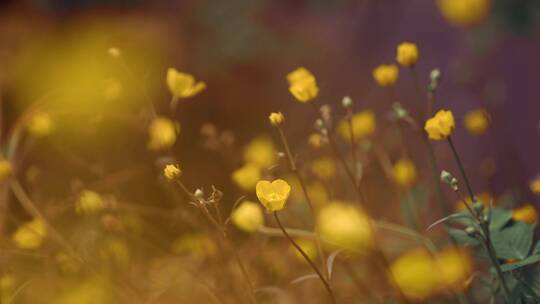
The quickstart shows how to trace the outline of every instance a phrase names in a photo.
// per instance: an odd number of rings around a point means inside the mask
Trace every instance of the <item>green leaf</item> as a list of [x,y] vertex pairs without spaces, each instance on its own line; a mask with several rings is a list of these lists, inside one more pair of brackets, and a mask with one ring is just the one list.
[[461,229],[452,228],[448,227],[447,230],[450,236],[457,242],[461,245],[468,246],[476,246],[480,244],[480,241],[475,238],[468,235],[465,231]]
[[523,260],[520,261],[515,263],[501,265],[501,270],[504,272],[515,270],[535,263],[540,262],[540,254],[536,255],[532,255]]
[[522,260],[526,258],[530,251],[532,243],[534,230],[534,226],[519,222],[514,222],[498,232],[497,230],[491,232],[491,240],[495,249],[498,258],[505,259],[518,259]]
[[490,230],[498,230],[502,228],[507,224],[509,223],[512,218],[512,213],[510,210],[501,208],[491,208]]

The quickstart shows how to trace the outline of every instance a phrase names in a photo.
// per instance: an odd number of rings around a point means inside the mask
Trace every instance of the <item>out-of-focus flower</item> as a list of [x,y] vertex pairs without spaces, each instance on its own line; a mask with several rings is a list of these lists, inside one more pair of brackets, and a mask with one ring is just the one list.
[[526,223],[528,224],[532,224],[536,223],[538,219],[538,215],[536,209],[530,204],[528,204],[524,206],[513,210],[512,214],[512,218],[517,221],[521,221]]
[[0,183],[4,182],[5,181],[9,178],[12,173],[12,166],[10,162],[6,160],[2,159],[1,161],[0,159]]
[[172,95],[176,98],[188,98],[193,96],[197,94],[206,88],[206,84],[203,82],[196,82],[195,78],[192,75],[178,71],[173,68],[169,68],[167,72],[166,82],[169,89]]
[[439,10],[448,23],[456,26],[467,27],[477,25],[483,22],[489,14],[491,4],[491,0],[438,0],[437,2]]
[[289,85],[289,91],[298,101],[303,102],[309,102],[318,96],[319,89],[317,85],[315,77],[310,71],[303,67],[301,67],[287,74],[287,78]]
[[0,303],[10,303],[14,295],[16,284],[16,278],[11,274],[5,274],[0,277]]
[[336,172],[336,165],[333,159],[326,157],[322,157],[313,161],[311,165],[311,170],[314,175],[321,179],[326,179],[330,178],[334,176]]
[[403,293],[407,298],[420,301],[424,300],[436,293],[440,287],[439,273],[437,270],[437,263],[430,254],[423,248],[417,248],[406,252],[399,256],[390,266],[390,279]]
[[89,190],[84,190],[79,197],[76,203],[76,212],[80,214],[94,214],[99,212],[103,210],[106,206],[105,202],[99,193]]
[[178,178],[182,175],[182,172],[178,164],[167,164],[163,170],[163,173],[166,179],[169,180],[174,180]]
[[472,272],[472,261],[469,252],[463,248],[448,247],[437,254],[436,258],[438,266],[438,271],[431,271],[438,274],[442,287],[449,289],[455,292],[461,292],[467,287],[466,283]]
[[246,191],[252,191],[255,187],[256,183],[260,180],[261,175],[260,168],[250,163],[248,163],[240,168],[233,172],[232,177],[233,182],[242,189]]
[[407,66],[408,67],[413,66],[417,63],[419,56],[419,52],[416,44],[409,42],[404,42],[398,45],[397,50],[396,61],[403,66]]
[[51,303],[60,304],[71,304],[75,303],[80,304],[92,304],[96,303],[105,304],[109,304],[118,303],[118,300],[114,300],[114,293],[111,282],[110,282],[102,276],[88,279],[78,284],[72,288],[68,288],[55,299]]
[[108,237],[104,242],[99,252],[102,259],[107,262],[121,267],[125,267],[129,264],[131,257],[130,250],[127,243],[123,239],[115,237]]
[[[491,193],[485,192],[483,192],[479,194],[476,194],[476,197],[477,201],[481,203],[484,208],[486,208],[490,207],[490,206],[493,201],[493,197]],[[472,206],[473,201],[472,203],[471,198],[467,196],[467,197],[455,203],[455,208],[456,212],[458,212],[466,210],[465,202],[470,206]]]
[[274,112],[269,115],[269,120],[271,124],[271,125],[276,126],[282,125],[285,119],[284,116],[281,112]]
[[451,135],[455,127],[455,123],[453,115],[451,111],[441,110],[436,113],[435,116],[427,120],[424,128],[428,135],[430,139],[435,140],[440,140],[445,139]]
[[534,194],[540,195],[540,178],[537,178],[530,182],[529,187]]
[[398,78],[399,74],[399,70],[398,66],[394,64],[388,65],[379,65],[372,71],[372,75],[377,84],[382,87],[388,87],[393,86],[396,82]]
[[406,188],[410,187],[415,183],[417,175],[416,168],[414,164],[411,160],[406,158],[401,158],[398,162],[394,164],[393,170],[393,174],[395,182],[400,186]]
[[169,119],[165,117],[157,117],[150,123],[149,130],[149,138],[148,147],[153,150],[159,150],[169,148],[173,146],[176,141],[177,134],[180,130],[179,124],[175,124],[174,122]]
[[12,239],[17,247],[21,249],[35,249],[39,248],[42,244],[44,240],[47,235],[47,228],[45,223],[41,218],[36,218],[28,222],[22,224],[15,232],[12,236]]
[[291,191],[290,185],[285,181],[281,179],[277,179],[271,182],[264,180],[257,182],[256,187],[256,194],[259,200],[264,207],[270,212],[274,212],[283,209]]
[[258,137],[249,142],[245,147],[243,153],[243,158],[245,162],[256,166],[262,169],[267,169],[275,164],[277,157],[277,152],[273,143],[269,138],[265,137]]
[[51,117],[49,113],[45,112],[35,112],[29,119],[27,123],[27,129],[29,134],[35,137],[44,137],[48,135],[52,132],[53,128],[53,122]]
[[261,209],[258,203],[250,201],[243,201],[239,207],[234,210],[231,216],[231,220],[236,227],[246,232],[254,232],[258,230],[262,226],[264,222],[264,217]]
[[487,113],[482,109],[479,109],[468,112],[465,116],[464,119],[464,125],[467,131],[472,135],[478,136],[484,134],[488,127],[489,121]]
[[[374,113],[370,110],[367,110],[354,114],[352,118],[351,117],[352,127],[353,139],[358,140],[365,137],[371,135],[375,131],[376,127],[376,118]],[[338,126],[338,133],[342,136],[344,140],[349,141],[351,140],[351,129],[347,120],[342,120]]]
[[319,148],[321,147],[323,143],[323,139],[321,135],[317,133],[311,133],[308,139],[308,143],[309,143],[311,147],[315,148]]
[[216,248],[215,244],[206,234],[202,233],[189,233],[181,236],[176,239],[173,243],[171,248],[173,253],[178,254],[189,254],[197,257],[206,256],[210,256],[216,253]]
[[112,47],[107,50],[109,51],[107,51],[110,56],[114,58],[119,58],[122,54],[120,49],[115,47]]
[[321,237],[333,245],[358,252],[368,249],[373,245],[374,237],[372,228],[369,217],[359,210],[344,202],[334,201],[329,204],[320,210],[317,221]]
[[[318,250],[315,242],[311,240],[305,239],[296,239],[295,241],[296,243],[312,261],[316,258],[318,254]],[[307,262],[300,252],[293,246],[291,244],[290,249],[290,250],[299,261],[303,262]]]

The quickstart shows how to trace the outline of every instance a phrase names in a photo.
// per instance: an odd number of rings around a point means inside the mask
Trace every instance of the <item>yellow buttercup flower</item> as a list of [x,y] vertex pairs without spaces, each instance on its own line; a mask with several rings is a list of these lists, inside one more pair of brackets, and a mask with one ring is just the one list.
[[[316,258],[318,254],[318,250],[315,242],[311,240],[305,239],[296,239],[295,241],[296,243],[312,261]],[[300,252],[293,246],[291,245],[289,249],[290,251],[300,262],[307,263],[307,262]]]
[[181,176],[182,172],[178,164],[167,164],[164,169],[163,172],[164,175],[167,180],[174,180]]
[[335,175],[336,169],[336,165],[333,159],[326,157],[322,157],[313,161],[311,165],[311,170],[314,175],[321,179],[326,179],[331,178]]
[[414,65],[418,62],[419,52],[416,44],[409,42],[404,42],[400,44],[399,44],[397,48],[397,50],[396,61],[403,66],[405,66],[409,67]]
[[258,137],[249,142],[244,149],[243,154],[243,158],[245,162],[256,166],[262,169],[268,169],[276,163],[277,159],[277,153],[276,149],[272,140],[266,137]]
[[12,173],[12,166],[10,162],[2,159],[1,161],[0,159],[0,183],[1,183],[7,180]]
[[414,164],[411,160],[406,158],[402,158],[394,165],[393,169],[393,173],[394,179],[397,184],[402,187],[407,188],[411,186],[415,183],[417,175],[416,168]]
[[526,223],[529,224],[533,224],[537,222],[538,220],[538,215],[536,209],[530,204],[528,204],[524,206],[513,210],[512,214],[512,218],[517,221],[521,221]]
[[[352,124],[352,129],[353,137],[355,141],[361,139],[374,133],[376,129],[376,118],[374,113],[370,110],[366,110],[361,112],[354,114],[351,120]],[[344,140],[349,141],[351,140],[351,132],[348,120],[342,120],[338,126],[338,133],[342,136]]]
[[455,127],[455,123],[453,115],[451,111],[442,110],[437,112],[435,116],[427,120],[424,128],[427,133],[429,138],[435,140],[440,140],[445,139],[451,135]]
[[243,201],[241,205],[232,212],[231,219],[232,223],[238,228],[246,232],[252,232],[256,231],[263,225],[264,221],[264,217],[262,211],[260,207],[257,203],[250,201]]
[[242,189],[246,191],[251,191],[254,189],[257,182],[261,176],[261,172],[259,167],[249,163],[240,168],[233,172],[232,177],[233,182]]
[[310,71],[303,67],[301,67],[287,74],[287,79],[289,83],[289,91],[298,101],[303,102],[307,102],[311,101],[318,96],[319,89],[314,75]]
[[12,236],[12,239],[17,247],[21,249],[35,249],[39,248],[42,244],[44,240],[47,235],[47,228],[45,223],[41,218],[36,218],[31,221],[22,224],[15,232]]
[[449,289],[455,292],[461,292],[467,287],[466,283],[472,272],[472,260],[468,251],[463,248],[456,248],[452,246],[445,249],[436,255],[436,259],[438,268],[436,272],[439,276],[441,283],[441,287]]
[[167,72],[166,83],[172,95],[177,98],[188,98],[193,96],[197,94],[206,88],[206,84],[203,82],[196,82],[194,76],[186,73],[180,72],[173,68],[169,68]]
[[399,70],[398,66],[394,64],[388,65],[379,65],[373,70],[372,75],[377,84],[382,87],[388,87],[393,86],[396,82],[398,78],[399,74]]
[[52,132],[53,128],[53,122],[51,117],[49,113],[45,112],[37,112],[32,115],[27,123],[27,130],[29,134],[35,137],[44,137],[48,135]]
[[271,125],[276,126],[282,125],[285,119],[284,116],[281,112],[274,112],[269,115],[269,120],[271,124]]
[[464,125],[466,130],[471,134],[477,136],[484,134],[488,127],[489,121],[487,113],[482,109],[479,109],[468,112],[465,116],[464,119]]
[[439,278],[440,274],[436,270],[438,265],[427,250],[423,248],[418,248],[406,252],[399,256],[390,266],[390,279],[403,293],[407,298],[420,301],[424,300],[433,295],[439,290]]
[[149,138],[148,147],[153,150],[159,150],[169,148],[173,146],[176,141],[177,134],[180,130],[180,126],[169,119],[165,117],[157,117],[150,123],[149,130]]
[[491,5],[491,0],[438,0],[437,2],[439,10],[448,23],[457,26],[468,27],[480,24],[485,20],[489,13]]
[[281,179],[277,179],[271,182],[264,180],[257,182],[256,187],[256,194],[259,200],[264,207],[270,212],[274,212],[283,209],[291,191],[291,187],[288,183]]
[[333,245],[358,252],[369,248],[373,245],[374,237],[372,228],[369,217],[359,210],[344,202],[338,201],[333,201],[320,210],[317,221],[321,237]]
[[529,187],[534,194],[540,195],[540,178],[536,178],[536,179],[530,182]]
[[106,206],[105,202],[99,193],[92,191],[88,190],[84,190],[81,194],[76,204],[76,212],[80,214],[94,214],[99,212],[105,208]]
[[308,141],[309,145],[314,148],[320,148],[323,144],[323,139],[321,135],[317,133],[313,133],[309,136]]

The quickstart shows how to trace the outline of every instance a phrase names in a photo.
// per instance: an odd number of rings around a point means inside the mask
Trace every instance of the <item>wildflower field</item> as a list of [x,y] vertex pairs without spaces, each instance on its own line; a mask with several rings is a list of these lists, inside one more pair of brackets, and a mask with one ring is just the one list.
[[8,1],[0,6],[0,304],[239,303],[388,303],[540,303],[540,246],[536,233],[540,195],[540,108],[536,101],[540,25],[540,4],[532,0],[428,0],[182,1]]

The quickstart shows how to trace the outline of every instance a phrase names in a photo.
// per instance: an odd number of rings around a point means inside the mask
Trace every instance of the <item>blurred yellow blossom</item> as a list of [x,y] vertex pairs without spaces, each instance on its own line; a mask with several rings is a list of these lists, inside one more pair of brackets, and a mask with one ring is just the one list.
[[540,195],[540,178],[537,178],[530,182],[529,187],[534,194]]
[[374,241],[374,237],[372,228],[369,217],[361,211],[349,204],[339,201],[333,201],[320,210],[317,221],[321,237],[333,245],[355,251],[362,251],[371,248]]
[[243,166],[232,173],[232,179],[234,183],[242,189],[246,191],[251,191],[254,189],[257,182],[261,178],[261,173],[260,168],[250,163]]
[[250,201],[244,201],[232,212],[231,216],[231,220],[234,225],[241,230],[248,232],[252,232],[256,231],[263,225],[264,221],[264,217],[261,209],[258,203]]
[[206,88],[206,84],[203,82],[196,82],[195,78],[192,75],[178,71],[173,68],[169,68],[167,72],[166,82],[169,89],[172,95],[176,98],[186,98],[191,97],[197,94]]
[[403,293],[407,298],[415,300],[422,301],[435,294],[440,287],[439,275],[441,275],[437,270],[437,263],[427,250],[423,248],[417,248],[405,252],[398,257],[390,266],[390,279]]
[[121,55],[122,54],[120,49],[116,47],[112,47],[107,50],[107,51],[110,56],[114,58],[119,58]]
[[[296,243],[312,261],[316,258],[318,254],[318,250],[315,242],[311,240],[305,239],[296,239],[295,241]],[[294,255],[298,260],[302,262],[307,263],[306,259],[302,256],[302,255],[295,247],[291,245],[289,248],[290,252],[294,254]]]
[[491,0],[438,0],[437,2],[439,10],[448,23],[457,26],[468,27],[482,23],[485,20],[489,13],[491,5]]
[[394,164],[393,173],[394,179],[397,184],[402,187],[407,188],[411,186],[415,183],[417,175],[416,168],[414,164],[409,158],[403,158]]
[[308,139],[308,143],[309,143],[311,147],[315,148],[319,148],[321,147],[323,143],[323,139],[321,135],[317,133],[311,133]]
[[[494,200],[493,196],[488,192],[483,192],[475,195],[476,199],[481,203],[484,208],[490,207]],[[472,202],[469,196],[468,196],[463,199],[456,202],[455,205],[455,210],[458,212],[466,210],[465,202],[471,206],[472,206]]]
[[398,66],[394,64],[388,65],[379,65],[372,71],[372,75],[377,84],[382,87],[388,87],[393,86],[396,82],[398,78],[399,74],[399,70]]
[[27,123],[27,129],[29,134],[35,137],[44,137],[48,135],[52,132],[53,128],[53,122],[51,117],[49,113],[45,112],[39,112],[39,111],[33,114],[32,114]]
[[257,182],[256,187],[256,194],[259,200],[264,207],[270,212],[274,212],[283,209],[291,191],[290,185],[285,181],[281,179],[277,179],[271,182],[264,180]]
[[472,259],[467,249],[450,246],[440,252],[436,256],[438,269],[435,272],[439,274],[442,287],[449,289],[455,292],[461,292],[467,287],[466,283],[472,272]]
[[87,279],[71,288],[65,288],[63,293],[59,293],[58,297],[51,303],[60,304],[93,304],[97,303],[104,304],[109,304],[118,303],[118,301],[114,299],[114,290],[111,282],[110,282],[102,276]]
[[[370,110],[367,110],[354,114],[352,118],[351,117],[352,127],[353,139],[356,140],[363,138],[370,135],[374,133],[376,128],[376,118],[374,113]],[[339,124],[337,130],[344,140],[349,141],[351,140],[351,132],[348,120],[342,120]]]
[[274,112],[269,115],[269,120],[271,124],[271,125],[276,126],[282,125],[285,119],[284,116],[281,112]]
[[267,169],[274,165],[277,159],[277,153],[276,149],[272,140],[267,137],[257,137],[248,143],[245,147],[243,153],[243,158],[245,162],[256,166],[262,169]]
[[1,161],[0,159],[0,183],[1,183],[7,180],[11,174],[12,172],[12,166],[10,162],[6,160],[2,159]]
[[180,129],[180,126],[169,119],[165,117],[157,117],[150,123],[149,128],[149,138],[148,147],[153,150],[159,150],[169,148],[173,146],[176,141],[177,133]]
[[400,64],[404,66],[411,66],[415,65],[418,60],[419,54],[419,52],[416,44],[409,42],[402,42],[402,43],[398,45],[397,50],[396,61]]
[[469,112],[465,115],[464,120],[464,125],[466,130],[471,134],[477,136],[484,134],[488,127],[489,123],[488,116],[485,110],[481,109],[477,109]]
[[107,262],[120,267],[128,267],[131,257],[130,250],[127,243],[123,239],[116,237],[109,237],[105,239],[99,252],[102,259]]
[[210,256],[216,253],[216,248],[215,244],[207,234],[201,233],[187,233],[177,238],[173,243],[171,248],[173,253],[178,254],[188,254],[199,257],[206,256]]
[[451,135],[455,127],[454,117],[451,111],[441,110],[435,114],[435,116],[427,120],[424,128],[427,133],[429,138],[435,140],[440,140],[445,139]]
[[36,218],[28,222],[24,223],[20,226],[18,228],[12,236],[12,239],[17,247],[23,249],[35,249],[39,248],[42,244],[44,240],[47,235],[47,228],[45,223],[41,218]]
[[526,204],[525,206],[513,210],[512,214],[512,218],[517,221],[521,221],[526,223],[528,224],[532,224],[536,223],[538,219],[538,215],[536,210],[533,205],[529,204]]
[[167,164],[163,170],[163,173],[166,179],[169,180],[174,180],[181,176],[182,172],[178,164]]
[[15,277],[11,274],[3,274],[0,278],[0,303],[12,303],[12,298],[14,295],[16,285],[16,281]]
[[312,162],[311,166],[311,170],[314,175],[321,179],[326,179],[331,178],[335,175],[336,171],[336,165],[333,159],[328,157],[323,157],[316,159]]
[[300,67],[286,75],[289,85],[289,91],[298,101],[303,102],[307,102],[311,101],[318,96],[319,89],[317,85],[315,77],[310,71],[303,67]]
[[106,206],[105,202],[99,193],[89,190],[84,190],[80,195],[76,203],[76,212],[80,214],[94,214],[99,212],[103,210]]

